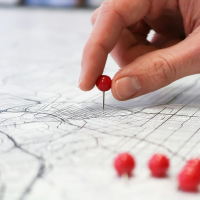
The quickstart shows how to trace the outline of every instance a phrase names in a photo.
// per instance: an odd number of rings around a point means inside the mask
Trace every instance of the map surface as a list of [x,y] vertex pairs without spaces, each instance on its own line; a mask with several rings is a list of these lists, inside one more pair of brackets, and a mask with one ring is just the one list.
[[[177,174],[188,158],[200,156],[200,76],[196,75],[182,79],[158,91],[126,102],[119,102],[113,98],[111,92],[107,92],[105,110],[102,110],[102,93],[95,88],[89,92],[82,92],[77,87],[83,46],[87,39],[91,30],[90,17],[92,11],[88,10],[18,9],[0,9],[0,149],[0,200],[118,200],[125,199],[150,200],[173,200],[200,199],[200,193],[185,193],[178,190],[176,180]],[[129,152],[135,156],[137,166],[133,176],[130,180],[118,178],[112,166],[114,157],[121,152]],[[151,177],[147,167],[147,162],[153,153],[164,153],[170,158],[171,166],[168,177],[163,179],[155,179]],[[115,63],[109,58],[105,72],[112,77],[118,69]]]

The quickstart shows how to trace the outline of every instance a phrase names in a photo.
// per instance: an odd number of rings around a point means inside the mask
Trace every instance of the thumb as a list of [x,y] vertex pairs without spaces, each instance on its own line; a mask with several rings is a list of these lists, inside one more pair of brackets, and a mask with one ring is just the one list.
[[112,86],[112,92],[114,97],[118,100],[126,100],[137,97],[156,90],[161,88],[183,77],[194,74],[200,73],[200,34],[194,33],[189,36],[183,41],[171,47],[165,49],[153,51],[138,58],[136,60],[129,64],[118,72],[113,79]]

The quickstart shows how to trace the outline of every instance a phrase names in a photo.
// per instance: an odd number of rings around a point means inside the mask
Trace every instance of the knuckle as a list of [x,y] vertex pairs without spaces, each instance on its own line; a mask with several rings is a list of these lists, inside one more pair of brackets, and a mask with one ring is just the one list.
[[93,26],[96,20],[96,13],[94,11],[91,17],[91,23]]
[[111,3],[107,1],[105,1],[101,4],[100,9],[100,15],[105,15],[109,13],[113,10],[113,7]]
[[108,1],[104,1],[99,8],[96,9],[92,14],[90,20],[91,20],[91,24],[94,25],[97,19],[97,17],[100,11],[101,14],[105,14],[109,12],[110,8],[109,10],[110,4]]
[[94,25],[97,19],[99,12],[99,8],[98,8],[92,13],[91,20],[92,25]]
[[126,25],[127,27],[126,22],[123,15],[120,10],[121,7],[123,7],[123,1],[121,0],[107,0],[103,2],[101,6],[101,15],[102,13],[104,14],[109,13],[113,13],[120,22],[121,20],[121,24],[123,24],[126,28]]
[[111,11],[113,9],[114,5],[112,0],[108,0],[104,1],[101,5],[101,12],[102,10]]
[[106,0],[102,3],[102,7],[114,7],[117,1],[120,1],[118,0]]
[[166,85],[170,84],[174,79],[175,81],[176,73],[176,69],[168,60],[161,56],[156,56],[158,57],[151,59],[150,57],[150,67],[146,67],[145,72],[149,79],[156,84],[162,83],[162,84]]
[[103,6],[105,6],[110,5],[110,1],[108,0],[107,0],[103,2],[102,5]]

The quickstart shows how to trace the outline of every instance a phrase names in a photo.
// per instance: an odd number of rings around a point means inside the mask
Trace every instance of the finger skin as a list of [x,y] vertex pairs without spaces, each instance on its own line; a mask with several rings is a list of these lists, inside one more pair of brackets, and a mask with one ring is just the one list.
[[107,0],[102,5],[90,36],[84,48],[81,66],[82,66],[81,75],[80,74],[79,85],[80,89],[86,91],[90,90],[94,87],[95,83],[98,78],[103,72],[108,55],[117,43],[117,42],[121,35],[123,29],[141,20],[147,13],[150,7],[150,3],[149,0],[135,0],[130,4],[130,0],[122,0],[124,1],[116,0]]
[[[107,57],[110,52],[112,56],[122,69],[114,77],[112,85],[112,92],[114,97],[119,100],[127,100],[151,92],[167,85],[178,79],[191,74],[199,73],[199,68],[197,63],[199,63],[199,50],[200,42],[198,37],[195,38],[195,34],[185,39],[185,30],[188,35],[192,32],[194,28],[198,27],[198,16],[192,17],[191,11],[186,8],[194,4],[195,0],[186,0],[182,1],[172,0],[143,0],[136,0],[132,1],[128,0],[106,0],[104,4],[98,9],[94,13],[91,20],[93,25],[93,30],[84,49],[82,61],[82,70],[79,85],[80,89],[87,91],[93,88],[97,79],[103,72]],[[150,45],[146,39],[146,36],[151,26],[157,33]],[[131,80],[132,85],[137,85],[136,93],[130,95],[130,85],[125,85]],[[119,95],[117,88],[124,89],[123,95]],[[129,95],[128,97],[123,96],[126,91]],[[179,7],[180,2],[186,6]],[[188,29],[186,24],[192,24]],[[128,77],[129,81],[125,78]],[[191,4],[187,3],[191,1]],[[183,20],[185,26],[183,26]],[[181,42],[184,38],[184,42]]]
[[91,23],[93,26],[95,22],[99,13],[100,9],[101,8],[97,8],[93,13],[91,17]]
[[[181,78],[186,76],[195,74],[200,73],[200,69],[199,65],[200,61],[200,27],[198,33],[192,34],[183,41],[171,47],[161,50],[157,50],[140,57],[122,69],[117,73],[113,79],[112,86],[112,94],[116,99],[121,101],[131,99],[143,95],[161,88],[166,86],[175,81]],[[117,91],[117,82],[124,77],[136,77],[140,84],[140,90],[136,93],[131,96],[122,99]],[[184,50],[187,49],[187,51]]]
[[[123,30],[119,39],[113,50],[111,51],[111,55],[115,61],[116,61],[120,68],[124,67],[138,57],[152,51],[157,49],[156,47],[152,46],[146,46],[144,45],[149,45],[149,43],[146,39],[148,34],[150,30],[150,27],[142,20],[137,23]],[[91,20],[93,26],[96,20],[100,9],[98,7],[93,13]]]
[[[137,23],[123,30],[121,35],[117,43],[114,48],[111,52],[111,55],[115,61],[116,61],[120,68],[122,68],[130,63],[140,56],[158,49],[166,48],[176,44],[180,42],[181,40],[182,39],[174,38],[169,38],[159,34],[155,34],[151,42],[152,42],[153,45],[148,45],[150,44],[146,39],[148,34],[150,30],[150,28],[143,19]],[[94,12],[91,18],[91,22],[93,26],[95,22],[99,12],[99,8],[94,11]]]
[[[123,30],[119,39],[113,50],[111,51],[111,55],[115,61],[116,61],[120,68],[122,68],[140,56],[152,51],[159,49],[157,48],[148,44],[150,43],[146,40],[147,36],[150,31],[150,27],[143,21],[145,20],[142,20],[136,23],[137,24],[132,25],[126,29]],[[94,25],[100,10],[98,7],[93,13],[91,18],[91,22],[93,26]],[[149,46],[146,46],[144,45],[148,45]]]

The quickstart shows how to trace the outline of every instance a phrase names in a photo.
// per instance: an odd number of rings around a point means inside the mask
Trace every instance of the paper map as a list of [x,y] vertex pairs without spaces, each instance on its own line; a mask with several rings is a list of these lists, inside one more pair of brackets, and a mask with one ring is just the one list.
[[[142,200],[177,200],[200,199],[200,193],[187,193],[177,190],[177,174],[187,159],[200,155],[200,76],[196,75],[185,78],[174,83],[169,86],[150,94],[125,102],[119,102],[113,98],[111,92],[106,92],[105,111],[102,110],[102,93],[95,88],[89,92],[83,92],[77,87],[80,68],[82,50],[91,30],[90,17],[92,11],[85,10],[17,9],[0,9],[0,139],[0,200],[7,200],[133,200],[131,199]],[[120,152],[130,152],[136,158],[136,167],[133,177],[129,180],[118,178],[113,167],[113,160]],[[171,165],[168,177],[163,179],[156,179],[151,176],[146,164],[153,153],[165,153],[170,159]],[[104,73],[112,77],[119,70],[110,57]]]

